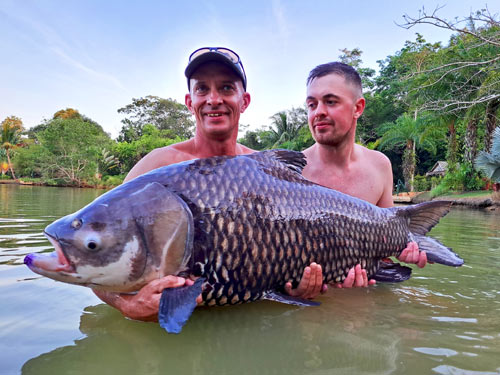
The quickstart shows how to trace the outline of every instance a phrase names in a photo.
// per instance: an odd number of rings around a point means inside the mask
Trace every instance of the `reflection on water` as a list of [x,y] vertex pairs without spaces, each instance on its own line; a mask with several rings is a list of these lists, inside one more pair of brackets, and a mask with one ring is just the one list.
[[494,213],[454,209],[431,233],[463,257],[467,264],[458,269],[436,265],[414,270],[413,279],[398,285],[386,284],[360,290],[332,290],[320,298],[322,305],[316,308],[300,308],[265,302],[232,307],[197,309],[180,335],[168,335],[156,324],[126,320],[114,309],[101,303],[88,289],[55,282],[35,275],[22,265],[22,258],[29,252],[52,251],[42,233],[44,227],[55,219],[81,207],[103,192],[88,190],[0,186],[0,293],[3,299],[0,308],[0,374],[86,374],[90,373],[161,374],[168,372],[196,374],[310,374],[314,373],[337,374],[500,374],[500,274],[500,222]]

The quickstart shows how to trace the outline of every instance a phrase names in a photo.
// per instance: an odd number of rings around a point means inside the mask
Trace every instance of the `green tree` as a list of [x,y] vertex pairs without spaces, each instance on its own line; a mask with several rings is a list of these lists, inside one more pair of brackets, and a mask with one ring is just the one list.
[[434,153],[437,151],[437,144],[445,135],[442,127],[438,125],[426,121],[422,118],[416,119],[408,115],[403,115],[397,119],[395,123],[387,123],[382,126],[381,130],[382,136],[380,148],[385,149],[393,149],[404,148],[402,166],[406,187],[409,191],[413,191],[413,184],[416,166],[416,149],[424,149]]
[[117,156],[120,162],[122,173],[126,173],[143,157],[148,153],[157,148],[168,146],[185,140],[178,136],[172,137],[170,130],[160,130],[152,124],[146,124],[143,128],[141,137],[139,139],[128,142],[127,141],[115,143],[112,149],[112,154]]
[[477,157],[474,164],[476,168],[484,172],[488,178],[500,184],[500,127],[498,127],[493,131],[492,144],[491,149],[487,152],[482,150]]
[[37,137],[40,144],[44,149],[44,158],[41,162],[42,174],[44,178],[61,180],[69,184],[80,186],[86,182],[91,181],[94,177],[101,154],[101,150],[111,147],[112,142],[109,136],[103,131],[102,127],[92,121],[87,121],[82,118],[75,117],[71,118],[57,118],[48,122],[45,130],[37,133]]
[[130,142],[139,139],[143,133],[143,129],[146,124],[152,124],[160,130],[169,130],[172,134],[171,138],[178,136],[184,139],[190,138],[193,134],[194,124],[191,114],[185,106],[172,99],[166,99],[155,96],[145,96],[147,97],[137,99],[133,98],[131,103],[122,108],[118,109],[118,113],[126,114],[128,117],[122,120],[123,126],[118,139],[119,142]]
[[362,67],[362,63],[361,56],[363,52],[359,48],[355,48],[351,50],[345,48],[339,51],[343,52],[339,57],[340,62],[352,66],[357,71],[361,78],[364,91],[372,89],[374,85],[373,77],[375,76],[375,70],[370,68],[366,68]]
[[305,108],[298,107],[300,108],[292,108],[291,110],[278,112],[271,117],[272,122],[269,128],[270,133],[268,133],[266,141],[270,143],[272,142],[271,148],[275,148],[284,143],[291,141],[298,136],[300,129],[307,126],[308,121],[307,118],[307,112]]
[[3,120],[1,124],[1,133],[0,144],[1,148],[5,150],[6,157],[8,162],[9,168],[14,179],[17,180],[16,176],[13,169],[10,154],[12,149],[16,148],[21,141],[21,132],[23,131],[23,127],[22,120],[15,116],[10,116]]

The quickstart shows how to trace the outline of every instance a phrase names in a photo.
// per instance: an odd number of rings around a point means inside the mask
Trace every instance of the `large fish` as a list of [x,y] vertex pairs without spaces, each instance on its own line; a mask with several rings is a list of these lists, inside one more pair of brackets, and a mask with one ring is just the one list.
[[399,255],[409,241],[415,240],[421,249],[427,251],[429,260],[452,266],[462,266],[463,260],[437,241],[424,235],[449,211],[449,202],[429,202],[409,207],[383,208],[318,185],[302,177],[301,171],[305,164],[304,154],[283,150],[272,150],[249,155],[215,157],[184,162],[156,169],[108,192],[77,212],[57,220],[44,230],[56,250],[50,255],[30,254],[24,260],[32,271],[59,281],[118,292],[134,292],[152,280],[167,275],[180,275],[200,279],[191,287],[165,289],[161,300],[159,318],[160,324],[169,331],[178,332],[195,307],[195,299],[201,290],[205,305],[235,304],[266,298],[294,304],[313,304],[278,293],[288,280],[298,283],[306,266],[313,262],[321,263],[325,282],[342,282],[351,268],[357,264],[366,269],[369,277],[392,280],[394,270],[386,270],[383,258]]

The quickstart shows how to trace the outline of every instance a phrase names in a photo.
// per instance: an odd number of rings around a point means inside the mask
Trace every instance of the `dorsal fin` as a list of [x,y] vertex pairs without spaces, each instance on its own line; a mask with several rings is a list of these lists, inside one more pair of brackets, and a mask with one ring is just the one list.
[[307,163],[305,155],[301,152],[283,149],[275,149],[271,150],[268,150],[252,154],[252,156],[257,156],[255,157],[263,156],[267,158],[275,159],[284,164],[290,169],[295,172],[302,174],[303,169]]
[[449,212],[452,203],[448,201],[430,201],[403,208],[397,208],[397,215],[408,217],[409,219],[409,228],[412,233],[419,235],[424,235],[438,223],[441,218]]

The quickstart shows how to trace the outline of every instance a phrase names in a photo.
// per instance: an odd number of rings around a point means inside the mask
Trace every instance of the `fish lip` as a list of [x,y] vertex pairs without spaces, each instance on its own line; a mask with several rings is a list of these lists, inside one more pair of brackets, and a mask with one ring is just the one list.
[[64,251],[58,238],[52,235],[45,231],[43,233],[53,246],[57,255],[60,266],[57,270],[59,272],[76,273],[76,269],[74,264],[69,260]]

